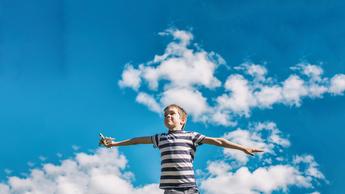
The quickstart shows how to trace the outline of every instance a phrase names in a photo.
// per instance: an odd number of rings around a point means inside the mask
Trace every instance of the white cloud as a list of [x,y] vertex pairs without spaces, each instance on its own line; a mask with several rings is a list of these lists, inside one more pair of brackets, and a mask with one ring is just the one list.
[[[217,70],[221,65],[226,63],[224,59],[218,54],[212,51],[205,51],[196,44],[192,44],[193,38],[192,32],[175,29],[169,29],[159,34],[166,36],[171,36],[172,40],[167,46],[163,54],[159,55],[155,55],[153,59],[141,64],[136,68],[127,64],[124,69],[119,85],[122,87],[129,87],[135,90],[139,93],[143,92],[150,96],[150,100],[143,100],[137,102],[144,104],[151,110],[157,112],[157,107],[164,107],[167,103],[176,102],[190,111],[190,114],[194,121],[199,121],[218,125],[231,126],[236,125],[236,120],[240,117],[250,117],[253,109],[258,108],[263,109],[272,108],[276,104],[280,104],[292,106],[301,106],[304,98],[321,98],[327,93],[338,95],[342,95],[345,90],[345,74],[338,74],[331,79],[322,76],[324,71],[320,66],[307,63],[298,64],[292,67],[293,73],[287,76],[287,79],[279,81],[268,76],[268,69],[260,64],[246,63],[234,67],[235,73],[229,71],[221,72],[223,75],[219,76]],[[226,80],[222,80],[218,77],[226,77]],[[149,87],[140,87],[145,84]]]
[[214,123],[219,125],[228,126],[234,126],[238,124],[236,122],[231,120],[229,113],[226,112],[228,111],[222,111],[215,109],[213,109],[211,115],[212,116],[208,119],[210,120]]
[[263,66],[257,64],[245,63],[239,66],[235,67],[235,69],[240,70],[244,70],[246,74],[247,74],[253,77],[257,81],[265,81],[267,72],[267,69]]
[[276,86],[263,86],[260,91],[257,92],[253,95],[256,96],[259,107],[270,108],[273,104],[282,100],[282,88],[278,86],[274,85]]
[[119,82],[119,86],[123,88],[124,87],[129,87],[135,90],[139,90],[137,89],[139,88],[141,83],[140,74],[141,72],[138,70],[134,69],[132,65],[128,64],[127,64],[122,74],[122,78]]
[[131,181],[132,173],[125,170],[127,163],[125,156],[118,153],[117,149],[98,149],[95,154],[78,153],[75,158],[63,160],[60,164],[57,165],[48,163],[43,165],[42,169],[32,169],[30,173],[27,177],[22,178],[15,176],[9,177],[7,182],[3,183],[0,183],[0,193],[5,194],[45,194],[49,193],[62,194],[92,194],[96,193],[109,194],[142,194],[146,193],[159,194],[161,192],[157,184],[150,184],[137,188],[132,185]]
[[321,76],[323,73],[323,69],[319,66],[306,63],[303,63],[299,64],[295,65],[297,66],[291,67],[292,70],[296,70],[301,72],[303,74],[311,78],[311,80],[315,81],[319,81],[321,80]]
[[343,93],[345,90],[345,75],[343,74],[338,74],[334,76],[331,80],[329,91],[333,94],[338,95],[343,95]]
[[314,159],[315,158],[311,155],[305,155],[301,156],[295,156],[293,163],[298,164],[305,163],[303,164],[308,164],[306,169],[305,170],[306,174],[309,176],[314,177],[320,179],[325,179],[325,177],[318,169],[318,165]]
[[222,172],[218,172],[217,176],[212,176],[206,179],[201,181],[201,187],[205,192],[207,194],[248,194],[271,193],[274,191],[281,190],[286,192],[289,186],[295,186],[308,188],[312,187],[310,179],[302,174],[296,167],[288,165],[274,165],[267,167],[262,167],[258,168],[251,172],[247,167],[240,167],[237,171],[233,173],[228,171]]
[[[224,156],[231,156],[226,160],[209,161],[207,167],[207,172],[202,172],[203,176],[201,183],[201,187],[206,194],[248,194],[271,193],[275,191],[279,191],[287,194],[290,187],[298,187],[310,192],[310,190],[315,190],[315,185],[318,185],[322,181],[328,182],[325,177],[318,168],[318,165],[312,155],[299,155],[290,157],[282,153],[278,153],[282,148],[286,148],[290,146],[290,141],[282,136],[281,132],[273,122],[255,123],[250,125],[248,130],[239,129],[225,134],[224,138],[228,139],[236,143],[239,143],[245,146],[251,146],[264,149],[265,153],[260,155],[254,163],[260,167],[250,168],[244,166],[248,160],[247,156],[242,152],[235,152],[230,149],[224,149]],[[233,163],[234,159],[238,163]]]
[[152,96],[146,93],[142,92],[140,92],[137,96],[136,100],[137,102],[145,105],[152,111],[159,113],[161,113],[161,109],[162,109],[161,107]]
[[295,75],[291,75],[288,79],[284,81],[282,91],[285,103],[294,105],[299,106],[301,105],[301,98],[307,95],[307,90],[304,85],[304,82],[299,76]]
[[208,172],[212,175],[219,176],[226,175],[226,174],[230,169],[231,171],[231,166],[227,163],[223,161],[212,161],[208,163],[207,168]]
[[172,28],[169,29],[168,29],[164,32],[160,32],[159,35],[163,36],[167,36],[172,35],[174,39],[175,40],[180,41],[180,44],[186,46],[188,45],[193,38],[193,34],[187,31],[180,30]]
[[238,114],[242,114],[248,116],[249,116],[250,107],[255,105],[256,103],[255,99],[252,94],[252,92],[249,86],[248,87],[248,82],[243,76],[239,75],[232,75],[227,78],[227,79],[224,86],[226,90],[230,92],[230,94],[224,94],[221,96],[217,98],[217,102],[221,109],[228,109]]

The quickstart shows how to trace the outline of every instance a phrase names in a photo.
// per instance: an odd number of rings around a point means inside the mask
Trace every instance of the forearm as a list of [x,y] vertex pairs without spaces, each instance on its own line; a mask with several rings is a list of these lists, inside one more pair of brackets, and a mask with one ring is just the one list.
[[221,138],[217,139],[219,140],[219,146],[221,146],[227,148],[235,149],[243,151],[247,148],[246,147],[242,145],[234,143],[223,138]]
[[219,138],[205,137],[202,141],[202,143],[214,145],[223,147],[227,148],[236,149],[245,152],[245,153],[253,156],[255,152],[263,152],[263,150],[261,149],[254,148],[248,147],[238,144],[234,143],[223,138]]
[[134,142],[133,139],[127,139],[129,140],[125,140],[117,142],[112,142],[110,146],[125,146],[138,144]]
[[117,142],[113,142],[109,145],[112,147],[113,146],[124,146],[140,144],[150,144],[152,143],[150,138],[148,137],[138,137],[130,139]]

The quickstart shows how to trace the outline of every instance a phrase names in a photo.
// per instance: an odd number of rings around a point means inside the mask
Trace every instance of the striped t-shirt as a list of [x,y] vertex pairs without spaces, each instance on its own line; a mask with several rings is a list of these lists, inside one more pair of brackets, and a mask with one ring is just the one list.
[[160,187],[161,189],[178,188],[183,188],[196,187],[196,181],[195,183],[194,173],[193,162],[197,146],[202,145],[201,141],[206,137],[196,132],[191,132],[180,130],[178,131],[170,131],[166,133],[157,134],[151,137],[151,139],[155,148],[159,148],[161,156],[161,168]]

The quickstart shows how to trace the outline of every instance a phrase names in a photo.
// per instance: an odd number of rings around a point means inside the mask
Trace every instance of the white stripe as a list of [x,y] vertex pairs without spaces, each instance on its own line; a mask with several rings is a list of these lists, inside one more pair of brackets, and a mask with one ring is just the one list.
[[184,170],[186,171],[162,171],[161,174],[162,176],[169,175],[179,176],[180,175],[194,175],[194,171],[188,170]]
[[171,136],[179,137],[182,136],[191,136],[194,134],[190,133],[186,132],[188,133],[172,133],[168,134],[170,133],[166,134],[162,134],[162,137]]
[[157,134],[157,142],[156,140],[156,136],[155,138],[156,135],[155,135],[151,136],[151,138],[153,142],[153,144],[157,147],[159,147],[159,140],[161,136],[160,134]]
[[168,159],[189,159],[190,161],[191,157],[190,154],[168,154],[170,155],[165,155],[161,157],[161,160]]
[[172,167],[193,167],[193,164],[191,163],[165,163],[161,165],[161,168]]
[[169,143],[188,143],[192,145],[193,145],[193,144],[192,140],[180,139],[175,139],[171,140],[164,140],[159,142],[161,146],[162,145]]
[[194,179],[188,178],[190,179],[162,179],[161,178],[160,183],[194,183],[195,181],[195,179]]

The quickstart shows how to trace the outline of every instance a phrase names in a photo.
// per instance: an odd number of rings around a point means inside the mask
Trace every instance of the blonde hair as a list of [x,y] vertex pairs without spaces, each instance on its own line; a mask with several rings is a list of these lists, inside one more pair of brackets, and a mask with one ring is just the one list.
[[182,129],[184,129],[186,122],[188,114],[187,113],[182,107],[176,104],[171,104],[169,105],[164,108],[164,112],[166,112],[167,109],[173,107],[177,108],[179,115],[180,113],[181,118],[185,120],[185,122],[183,126],[182,125]]

